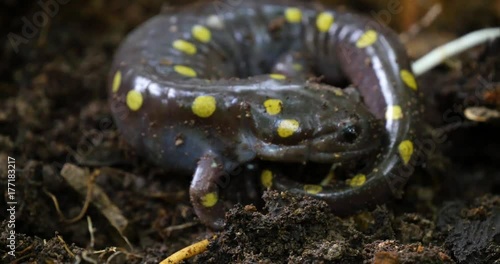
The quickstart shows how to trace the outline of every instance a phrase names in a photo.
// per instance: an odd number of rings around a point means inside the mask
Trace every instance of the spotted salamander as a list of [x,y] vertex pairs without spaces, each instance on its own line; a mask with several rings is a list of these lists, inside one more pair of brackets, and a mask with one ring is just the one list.
[[[419,103],[417,87],[405,50],[392,30],[368,18],[350,12],[328,9],[315,4],[276,0],[203,2],[155,16],[129,34],[116,52],[109,79],[109,93],[112,112],[119,131],[136,150],[163,167],[183,173],[193,174],[190,190],[190,198],[196,213],[202,222],[214,228],[222,228],[224,207],[220,197],[219,179],[240,165],[257,160],[300,163],[311,162],[336,164],[362,158],[374,158],[374,166],[366,172],[354,172],[350,180],[334,185],[303,184],[272,170],[263,170],[260,176],[263,186],[324,199],[338,214],[348,214],[368,206],[383,202],[399,192],[413,171],[416,147],[416,126],[421,111]],[[309,80],[300,72],[308,69],[333,84],[347,80],[356,88],[357,93]],[[301,52],[303,60],[290,55]]]

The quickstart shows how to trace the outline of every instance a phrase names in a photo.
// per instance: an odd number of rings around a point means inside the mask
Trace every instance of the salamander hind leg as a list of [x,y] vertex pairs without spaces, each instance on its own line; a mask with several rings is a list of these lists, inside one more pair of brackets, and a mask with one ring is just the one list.
[[214,229],[218,230],[222,229],[224,222],[224,207],[223,203],[220,199],[220,195],[218,183],[225,174],[224,171],[224,166],[216,154],[212,152],[208,152],[200,158],[191,183],[190,190],[190,199],[196,213],[202,223]]

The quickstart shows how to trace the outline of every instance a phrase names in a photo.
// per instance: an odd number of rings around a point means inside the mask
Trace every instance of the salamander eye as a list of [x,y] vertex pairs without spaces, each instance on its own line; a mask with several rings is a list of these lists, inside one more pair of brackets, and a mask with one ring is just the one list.
[[341,140],[346,143],[351,144],[355,142],[359,135],[359,127],[355,125],[351,124],[347,125],[341,130],[340,137]]

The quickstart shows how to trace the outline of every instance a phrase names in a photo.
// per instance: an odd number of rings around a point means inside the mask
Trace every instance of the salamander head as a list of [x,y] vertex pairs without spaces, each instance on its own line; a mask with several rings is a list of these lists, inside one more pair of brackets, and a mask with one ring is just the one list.
[[384,135],[383,124],[381,120],[377,120],[366,108],[357,96],[346,93],[339,89],[317,84],[314,88],[309,86],[302,89],[295,89],[275,92],[273,98],[267,98],[261,107],[252,107],[252,123],[253,136],[259,143],[255,145],[257,156],[263,159],[290,162],[301,162],[310,161],[324,163],[336,162],[375,153],[379,147]]

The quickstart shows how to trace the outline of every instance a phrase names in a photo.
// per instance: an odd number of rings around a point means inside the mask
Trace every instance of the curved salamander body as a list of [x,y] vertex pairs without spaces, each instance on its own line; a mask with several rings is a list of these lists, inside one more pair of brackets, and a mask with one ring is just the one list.
[[[414,158],[415,123],[420,111],[417,98],[417,85],[404,50],[394,33],[382,25],[358,15],[290,1],[241,1],[226,8],[219,3],[205,3],[154,17],[132,32],[122,44],[115,57],[110,77],[110,100],[116,123],[126,140],[140,152],[165,168],[194,174],[190,189],[191,199],[196,212],[203,222],[215,228],[223,226],[223,204],[220,200],[218,183],[222,176],[240,166],[256,159],[286,162],[340,163],[378,153],[373,169],[365,173],[357,172],[348,182],[334,187],[300,184],[269,170],[263,171],[261,177],[264,186],[313,196],[326,200],[336,212],[345,214],[385,200],[400,189],[411,173]],[[336,83],[347,79],[356,87],[363,100],[355,93],[306,80],[301,72],[308,67],[329,82]],[[277,69],[289,76],[270,72]],[[301,52],[302,58],[290,56]]]

